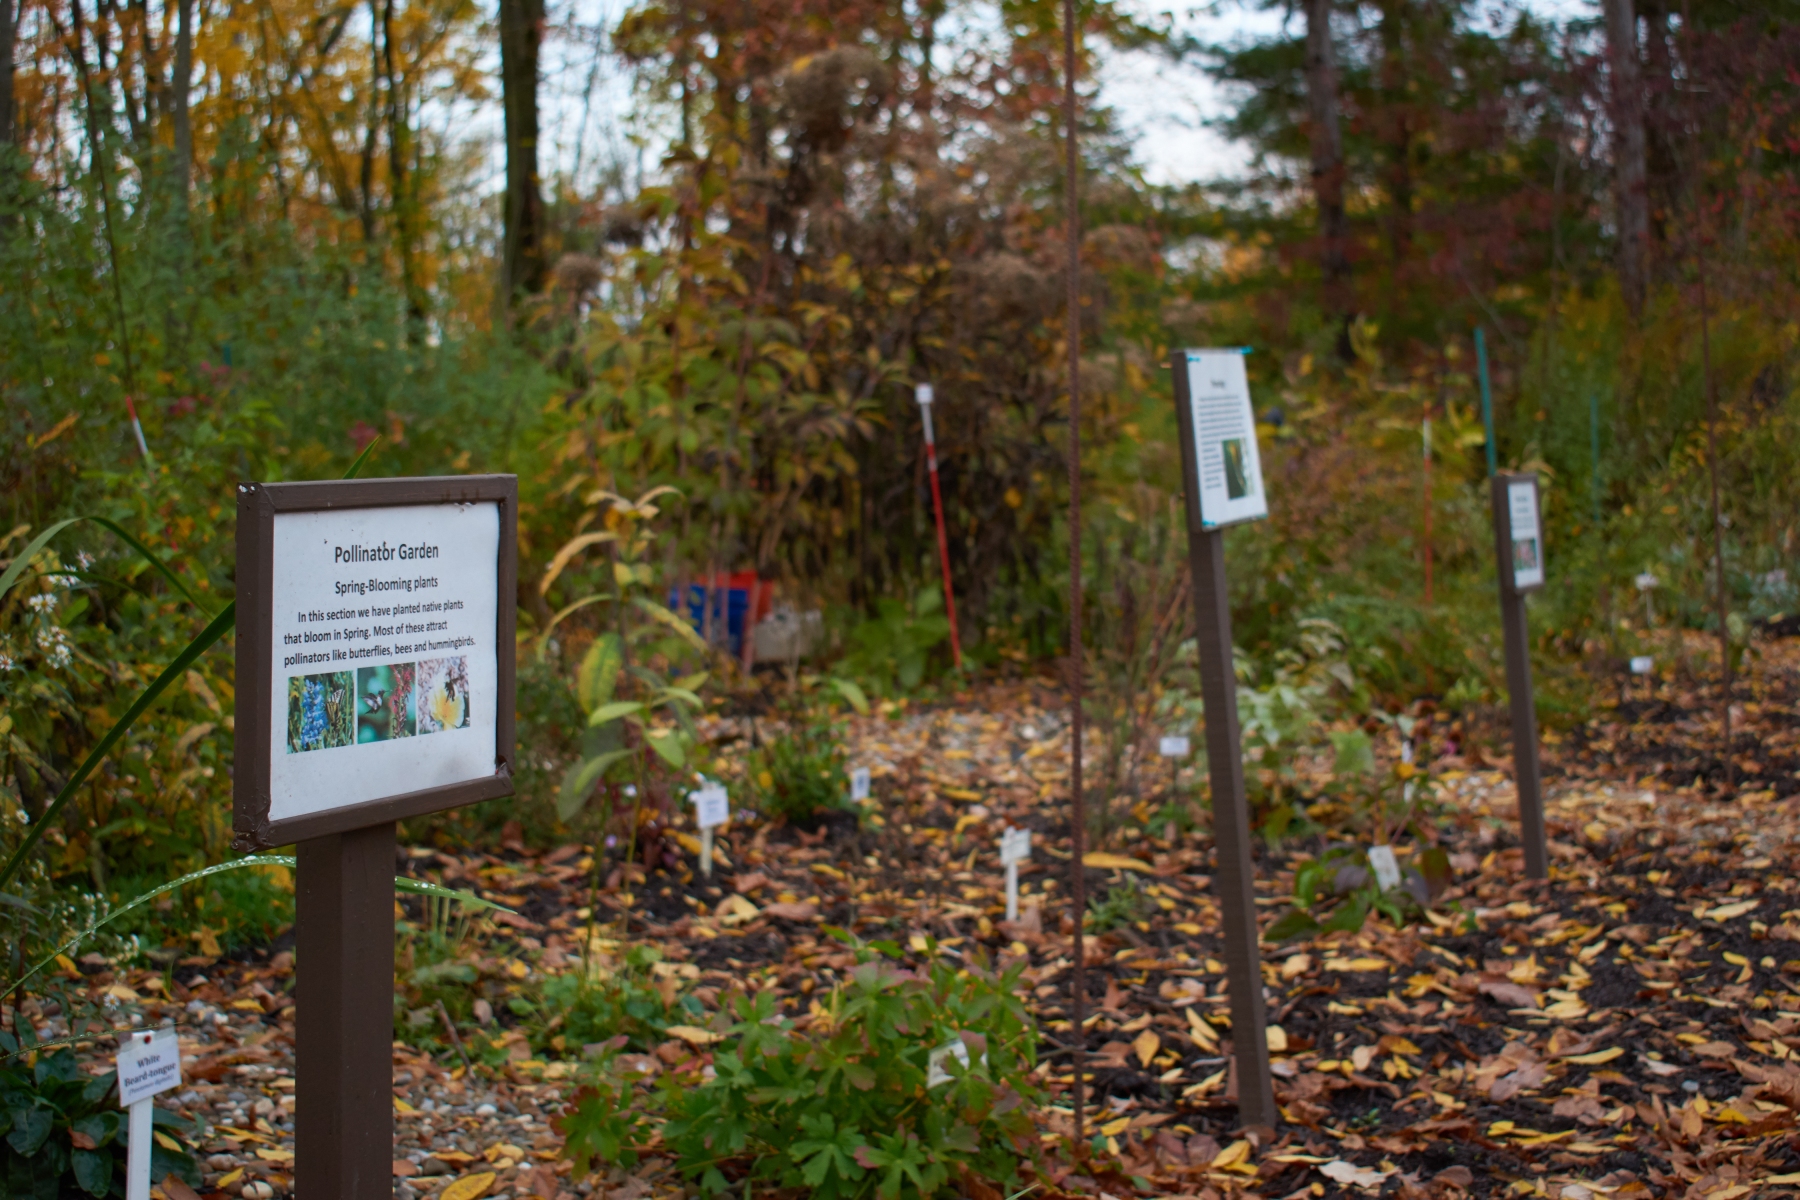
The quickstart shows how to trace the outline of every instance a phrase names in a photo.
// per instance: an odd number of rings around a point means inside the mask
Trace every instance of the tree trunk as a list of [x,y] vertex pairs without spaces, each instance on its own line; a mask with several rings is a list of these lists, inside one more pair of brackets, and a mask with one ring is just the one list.
[[1653,248],[1668,245],[1682,179],[1676,143],[1682,127],[1676,104],[1677,80],[1669,10],[1664,0],[1642,0],[1638,6],[1644,35],[1642,85],[1646,151],[1646,203]]
[[539,47],[545,12],[545,0],[500,0],[499,11],[506,162],[503,283],[507,304],[519,293],[540,292],[545,276],[543,237],[543,202],[539,189],[538,150],[539,120]]
[[191,86],[194,0],[178,0],[176,37],[171,95],[171,117],[173,137],[173,174],[179,215],[184,221],[188,212],[192,169],[192,143],[190,117],[190,90]]
[[1641,315],[1646,296],[1649,228],[1643,95],[1640,76],[1637,28],[1633,0],[1603,0],[1611,75],[1618,248],[1618,273],[1622,295],[1634,320]]
[[4,148],[13,145],[16,141],[14,86],[15,71],[14,56],[16,41],[16,20],[14,0],[0,0],[0,154],[4,154]]
[[1306,77],[1310,115],[1311,175],[1319,212],[1324,301],[1327,314],[1340,325],[1339,354],[1348,360],[1350,347],[1348,329],[1353,312],[1348,255],[1348,235],[1343,196],[1345,171],[1339,112],[1338,81],[1331,29],[1332,0],[1306,0],[1307,34]]
[[1389,208],[1389,247],[1394,271],[1398,274],[1411,250],[1414,191],[1412,167],[1412,107],[1406,88],[1408,73],[1406,35],[1406,0],[1386,0],[1381,7],[1380,36],[1382,51],[1380,82],[1384,135],[1387,151],[1387,185]]
[[23,141],[16,123],[14,91],[17,18],[14,0],[0,0],[0,234],[6,234],[15,222],[15,215],[10,207],[15,199],[15,184],[20,174],[13,147]]

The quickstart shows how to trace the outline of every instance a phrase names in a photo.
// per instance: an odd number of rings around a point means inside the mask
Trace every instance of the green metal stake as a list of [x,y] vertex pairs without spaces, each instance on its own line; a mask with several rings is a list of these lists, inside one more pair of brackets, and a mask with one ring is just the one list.
[[1486,439],[1486,455],[1489,478],[1497,473],[1497,452],[1493,417],[1487,353],[1483,328],[1477,326],[1474,331],[1474,340],[1478,363],[1478,374]]
[[1601,472],[1600,419],[1598,397],[1597,391],[1590,391],[1590,432],[1592,467],[1591,485],[1593,516],[1594,525],[1598,528],[1601,521],[1601,495],[1602,485]]

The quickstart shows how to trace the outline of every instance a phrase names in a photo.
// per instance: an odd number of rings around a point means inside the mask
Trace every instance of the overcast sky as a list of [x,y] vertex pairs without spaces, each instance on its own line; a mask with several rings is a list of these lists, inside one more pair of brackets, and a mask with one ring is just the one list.
[[[1229,98],[1195,63],[1172,63],[1160,55],[1142,52],[1110,56],[1101,66],[1101,97],[1134,140],[1138,159],[1152,183],[1177,184],[1240,176],[1248,167],[1249,149],[1222,136],[1207,123],[1225,113]],[[575,0],[551,8],[563,23],[558,34],[545,40],[544,71],[545,174],[571,169],[580,158],[580,187],[592,186],[597,159],[610,153],[635,167],[636,153],[628,144],[633,117],[633,98],[615,60],[599,50],[628,0]],[[1304,18],[1292,7],[1268,9],[1240,0],[1219,0],[1203,8],[1175,10],[1177,30],[1209,45],[1247,42],[1278,32],[1287,21],[1297,32]],[[1595,14],[1596,0],[1524,0],[1523,7],[1555,20]],[[1522,5],[1514,0],[1479,0],[1487,14],[1510,24],[1510,14]],[[1166,6],[1138,1],[1145,14],[1171,11]],[[651,172],[656,167],[653,157],[641,165]],[[493,105],[492,120],[498,125],[498,105]]]

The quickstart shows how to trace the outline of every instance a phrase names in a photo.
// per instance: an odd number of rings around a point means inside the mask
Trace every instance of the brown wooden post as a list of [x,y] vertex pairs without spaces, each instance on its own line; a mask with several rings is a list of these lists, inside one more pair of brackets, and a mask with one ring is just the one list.
[[396,826],[392,821],[299,843],[296,879],[297,996],[295,1061],[305,1066],[296,1079],[295,1161],[297,1194],[339,1200],[385,1200],[392,1195],[393,1123],[392,1062]]
[[1216,859],[1214,886],[1220,904],[1232,1025],[1232,1069],[1242,1126],[1273,1128],[1281,1119],[1273,1093],[1266,1033],[1266,1010],[1254,892],[1252,838],[1241,750],[1223,529],[1204,526],[1197,445],[1186,355],[1178,351],[1174,363],[1175,393],[1187,504],[1190,568],[1192,573]]
[[[1521,836],[1527,877],[1539,880],[1548,878],[1547,848],[1542,801],[1538,739],[1529,655],[1529,633],[1525,594],[1542,586],[1543,571],[1541,510],[1536,501],[1537,479],[1536,474],[1497,473],[1491,480],[1491,496],[1509,698],[1513,751]],[[1509,498],[1515,487],[1530,487],[1532,495],[1532,511],[1537,528],[1531,531],[1535,543],[1535,580],[1516,563],[1512,507]]]

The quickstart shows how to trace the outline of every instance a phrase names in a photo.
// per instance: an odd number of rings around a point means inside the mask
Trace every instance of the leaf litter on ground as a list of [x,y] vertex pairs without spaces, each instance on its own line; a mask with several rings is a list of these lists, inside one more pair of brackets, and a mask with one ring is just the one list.
[[[1790,875],[1800,807],[1795,709],[1800,653],[1787,641],[1767,644],[1734,697],[1735,788],[1725,789],[1715,688],[1677,679],[1630,683],[1585,726],[1545,738],[1552,881],[1524,881],[1510,775],[1473,751],[1438,762],[1455,883],[1421,923],[1402,929],[1383,921],[1264,949],[1280,1128],[1271,1138],[1238,1130],[1226,1064],[1231,1038],[1210,841],[1204,832],[1153,837],[1133,824],[1087,860],[1089,896],[1122,890],[1138,898],[1108,930],[1088,937],[1088,1016],[1078,1036],[1071,1021],[1072,927],[1065,902],[1067,741],[1057,691],[1039,680],[989,686],[937,706],[897,706],[845,723],[850,764],[872,769],[876,802],[865,815],[831,813],[810,829],[745,821],[721,831],[716,877],[611,864],[596,881],[591,846],[528,850],[514,833],[493,853],[420,846],[405,851],[407,873],[478,893],[518,911],[476,915],[441,965],[399,982],[402,1038],[394,1044],[396,1197],[646,1197],[682,1194],[684,1184],[653,1136],[633,1164],[574,1181],[554,1124],[595,1045],[574,1042],[529,1017],[547,979],[624,964],[631,946],[657,949],[644,977],[670,1007],[628,1056],[644,1087],[662,1071],[705,1071],[718,1036],[708,1023],[734,988],[766,992],[802,1024],[854,959],[826,927],[896,940],[908,955],[1021,961],[1041,1035],[1038,1077],[1052,1101],[1036,1115],[1045,1147],[1034,1194],[1288,1198],[1325,1195],[1735,1198],[1800,1184],[1800,889]],[[181,1027],[186,1085],[164,1101],[199,1121],[207,1194],[278,1196],[293,1190],[293,954],[279,945],[230,957],[190,955],[167,972],[117,971],[96,956],[63,965],[62,986],[110,1009]],[[1006,923],[997,838],[1008,825],[1034,830],[1034,858],[1022,866],[1021,920]],[[1312,845],[1259,853],[1258,910],[1272,922]],[[1087,1055],[1091,1151],[1070,1155],[1072,1052]],[[743,759],[752,718],[710,718],[704,727],[727,763]],[[46,996],[22,1008],[42,1039],[72,1032]],[[416,929],[427,899],[401,898]]]

